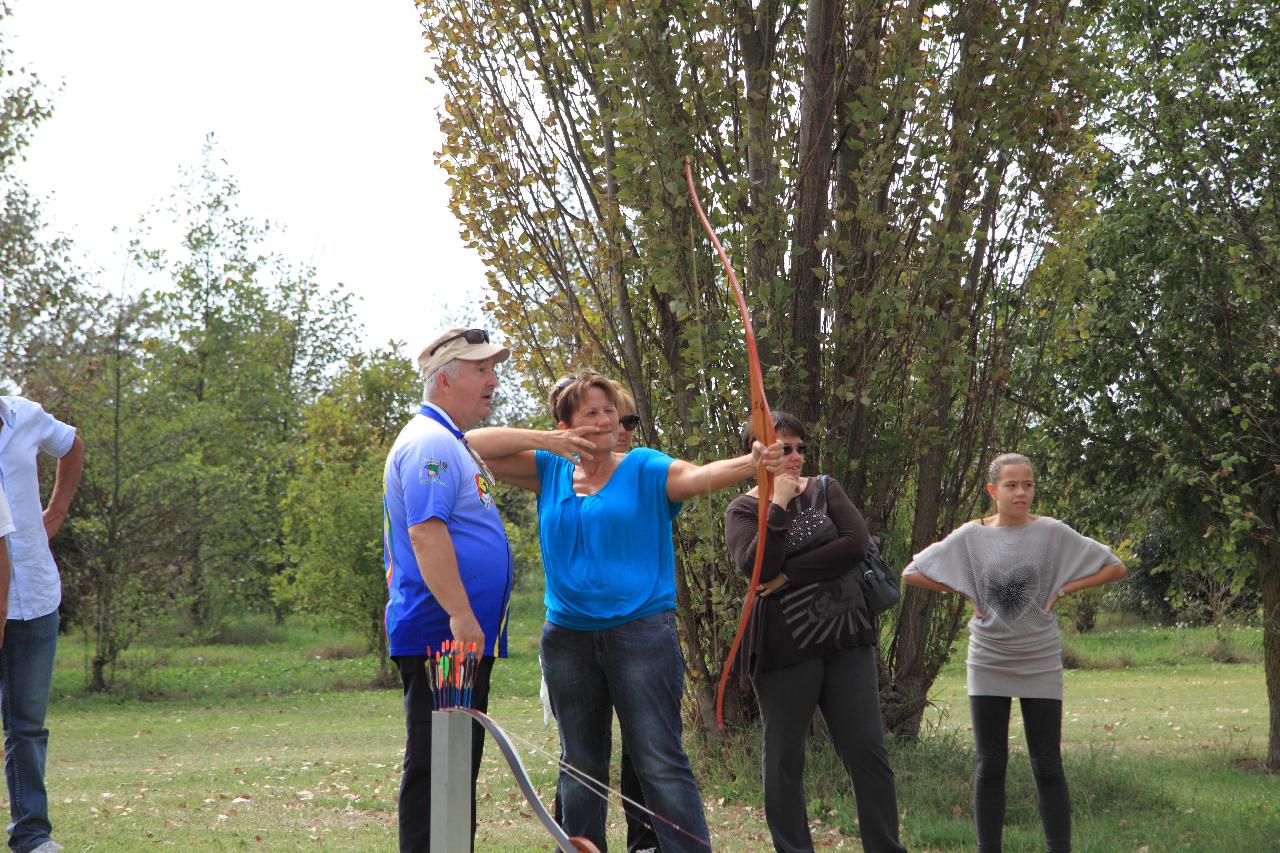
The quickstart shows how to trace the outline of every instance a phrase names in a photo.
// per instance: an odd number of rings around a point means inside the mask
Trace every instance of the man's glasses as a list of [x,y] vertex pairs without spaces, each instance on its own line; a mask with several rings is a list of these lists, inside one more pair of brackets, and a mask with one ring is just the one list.
[[432,356],[437,351],[442,347],[450,342],[460,338],[465,339],[467,343],[472,345],[491,342],[488,332],[483,329],[468,329],[464,331],[451,336],[436,344],[428,353],[428,357]]
[[802,443],[801,444],[793,445],[783,444],[781,449],[783,456],[787,456],[794,452],[800,455],[804,455],[806,451],[806,445]]
[[634,431],[640,426],[640,416],[633,414],[620,416],[619,421],[621,426],[628,431]]

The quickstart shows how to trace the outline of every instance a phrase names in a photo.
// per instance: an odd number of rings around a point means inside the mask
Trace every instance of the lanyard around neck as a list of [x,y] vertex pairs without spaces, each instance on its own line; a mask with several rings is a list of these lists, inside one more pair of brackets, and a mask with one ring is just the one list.
[[438,410],[432,406],[424,403],[420,409],[420,413],[441,425],[461,443],[489,483],[490,487],[496,486],[496,479],[484,460],[474,450],[466,439],[464,433],[458,429]]
[[450,421],[450,419],[433,406],[425,403],[420,407],[420,413],[445,427],[454,437],[466,444],[465,435]]

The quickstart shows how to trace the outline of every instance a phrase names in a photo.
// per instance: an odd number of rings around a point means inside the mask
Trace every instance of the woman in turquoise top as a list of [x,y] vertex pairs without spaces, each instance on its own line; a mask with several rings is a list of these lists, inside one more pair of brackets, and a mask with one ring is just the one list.
[[[756,442],[751,453],[698,466],[643,447],[624,454],[614,452],[618,431],[618,397],[613,382],[591,370],[558,381],[549,399],[558,426],[595,442],[598,449],[574,462],[544,451],[531,451],[526,431],[499,428],[475,430],[467,438],[500,479],[537,493],[548,619],[542,634],[542,657],[552,708],[558,724],[566,764],[595,779],[608,779],[612,718],[615,711],[648,804],[656,816],[655,825],[663,851],[707,850],[709,839],[700,796],[681,742],[684,663],[675,626],[675,576],[671,524],[685,500],[724,488],[749,478],[761,460],[774,471],[782,466],[780,443],[768,449]],[[559,783],[566,833],[588,838],[604,850],[607,801],[562,771]]]

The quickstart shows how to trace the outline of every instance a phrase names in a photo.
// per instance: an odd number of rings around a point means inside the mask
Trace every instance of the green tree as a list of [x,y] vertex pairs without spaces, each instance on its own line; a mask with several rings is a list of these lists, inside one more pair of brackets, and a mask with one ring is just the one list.
[[209,137],[200,169],[188,174],[165,210],[147,217],[133,247],[136,262],[155,284],[163,327],[154,380],[166,389],[194,426],[189,450],[202,466],[181,491],[202,508],[189,541],[191,616],[196,630],[212,634],[229,608],[243,604],[262,607],[272,602],[268,582],[281,569],[284,556],[280,505],[291,477],[301,409],[323,389],[328,371],[353,349],[354,322],[349,294],[322,290],[310,269],[298,269],[263,247],[269,229],[238,211],[238,187]]
[[[184,575],[192,569],[190,540],[201,510],[183,484],[190,479],[209,477],[190,448],[195,425],[164,391],[151,383],[157,349],[158,315],[146,296],[127,301],[103,302],[98,331],[88,340],[84,365],[60,364],[70,384],[64,388],[60,414],[73,424],[92,450],[58,554],[74,620],[84,627],[91,643],[90,690],[109,690],[112,667],[139,632],[182,600]],[[207,484],[207,492],[222,489],[230,499],[229,482]]]
[[1261,590],[1270,728],[1267,766],[1280,771],[1280,288],[1280,214],[1273,177],[1280,172],[1280,36],[1274,4],[1193,0],[1126,0],[1112,4],[1103,33],[1112,73],[1102,106],[1113,150],[1096,185],[1103,211],[1091,238],[1089,286],[1070,302],[1079,331],[1056,365],[1057,391],[1045,404],[1046,423],[1059,451],[1061,468],[1075,472],[1081,492],[1095,495],[1094,514],[1141,529],[1146,515],[1160,519],[1184,565],[1193,565],[1208,542],[1223,552],[1218,573],[1253,571]]
[[[930,6],[919,0],[794,3],[772,0],[707,3],[523,0],[516,5],[428,0],[420,3],[437,74],[447,91],[440,162],[451,173],[452,203],[466,236],[489,264],[493,316],[519,339],[521,368],[540,390],[568,365],[593,365],[629,383],[648,434],[672,455],[697,460],[733,453],[746,406],[741,333],[723,290],[720,272],[695,224],[681,177],[681,158],[692,154],[716,226],[741,270],[753,309],[772,401],[814,426],[817,466],[841,478],[899,563],[966,517],[979,493],[981,458],[1019,438],[1028,412],[1005,392],[1014,371],[1034,384],[1061,328],[1032,310],[1078,268],[1085,211],[1072,191],[1093,167],[1080,116],[1093,80],[1085,34],[1093,9],[1069,2],[965,2]],[[743,592],[743,582],[724,556],[719,497],[687,512],[679,530],[679,612],[699,722],[711,729],[714,684]],[[928,687],[948,655],[963,615],[954,602],[912,590],[886,630],[885,722],[904,736],[917,733]],[[742,695],[731,711],[751,713]]]
[[4,38],[10,12],[9,3],[0,1],[0,215],[0,387],[26,384],[48,364],[73,351],[78,330],[90,321],[80,297],[80,274],[70,259],[70,245],[65,239],[48,237],[44,232],[38,204],[26,185],[15,176],[14,167],[20,161],[35,129],[51,114],[51,108],[37,77],[18,65]]
[[390,448],[422,394],[417,373],[393,344],[376,352],[351,356],[323,394],[304,409],[296,472],[289,483],[283,505],[285,551],[289,565],[273,579],[273,593],[282,601],[303,612],[331,617],[362,632],[370,649],[378,652],[381,672],[390,671],[384,622],[387,588],[383,567],[382,516],[383,468]]

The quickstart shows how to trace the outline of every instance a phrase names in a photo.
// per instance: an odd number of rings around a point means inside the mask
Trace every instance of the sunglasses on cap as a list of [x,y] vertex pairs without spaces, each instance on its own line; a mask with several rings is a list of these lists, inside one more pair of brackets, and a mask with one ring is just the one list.
[[622,427],[628,431],[634,431],[640,426],[640,416],[633,414],[620,416],[619,421]]
[[793,451],[799,455],[804,455],[806,451],[806,445],[802,443],[795,445],[783,444],[781,449],[783,456],[789,456]]
[[457,339],[462,338],[469,344],[474,345],[484,343],[490,343],[490,338],[488,332],[483,329],[468,329],[449,337],[437,344],[428,352],[427,356],[430,357],[443,346]]

